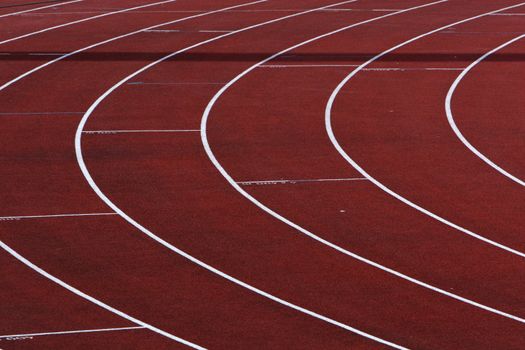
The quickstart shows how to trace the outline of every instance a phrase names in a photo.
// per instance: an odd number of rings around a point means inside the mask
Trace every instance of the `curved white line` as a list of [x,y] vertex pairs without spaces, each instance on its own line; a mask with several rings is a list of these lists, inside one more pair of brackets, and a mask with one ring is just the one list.
[[[95,101],[84,115],[77,129],[75,140],[75,148],[78,164],[87,181],[96,194],[113,210],[117,213],[129,223],[146,235],[170,250],[209,271],[229,281],[277,303],[356,334],[369,339],[396,349],[408,350],[407,348],[382,339],[353,327],[284,300],[255,287],[217,269],[174,246],[158,236],[140,224],[124,212],[109,199],[100,189],[93,179],[88,169],[83,158],[81,141],[84,127],[87,121],[97,106],[113,92],[128,81],[152,67],[177,55],[212,42],[243,32],[277,22],[302,15],[356,1],[357,0],[349,0],[326,6],[289,15],[254,25],[228,33],[203,41],[180,50],[151,63],[123,79],[108,90]],[[442,0],[438,2],[447,1]]]
[[194,349],[203,350],[207,350],[200,346],[178,337],[142,321],[108,305],[95,298],[90,296],[52,275],[34,264],[22,256],[2,241],[0,241],[0,247],[10,254],[22,263],[46,278],[84,299],[94,304],[131,322],[161,335],[170,339],[188,346]]
[[1,18],[18,15],[48,8],[61,6],[65,5],[85,1],[83,0],[72,0],[74,1],[69,1],[60,3],[56,3],[54,4],[26,10],[0,15],[0,19]]
[[[251,202],[264,211],[275,218],[313,239],[348,256],[388,273],[405,280],[446,296],[484,310],[516,321],[521,323],[525,323],[525,319],[499,310],[460,296],[429,284],[404,274],[356,254],[318,236],[297,224],[282,216],[263,204],[247,192],[233,179],[216,158],[209,144],[207,137],[207,125],[210,113],[214,105],[224,92],[240,79],[256,68],[276,58],[277,57],[314,41],[336,33],[342,30],[338,30],[306,41],[282,51],[254,65],[239,75],[223,87],[212,99],[209,103],[203,115],[201,123],[201,137],[204,148],[211,161],[221,174],[231,185],[234,189]],[[437,2],[389,14],[385,16],[378,17],[378,19],[419,8],[432,5],[441,2]]]
[[522,186],[525,186],[525,182],[517,177],[511,174],[496,164],[472,145],[464,136],[459,129],[455,122],[451,106],[453,95],[457,87],[462,80],[474,67],[493,54],[502,49],[524,38],[525,38],[525,33],[501,45],[485,54],[462,71],[452,85],[447,94],[445,102],[445,108],[448,122],[456,135],[467,148],[486,163],[500,173],[515,182]]
[[480,235],[447,220],[414,203],[395,192],[374,178],[361,167],[346,153],[337,140],[332,129],[331,114],[333,104],[338,94],[348,81],[364,68],[375,61],[395,50],[420,39],[438,32],[463,23],[471,21],[500,12],[525,5],[525,2],[504,8],[456,22],[452,24],[431,31],[413,38],[383,52],[364,63],[349,74],[336,88],[330,97],[325,110],[325,118],[326,130],[331,141],[334,146],[344,159],[364,176],[385,192],[402,202],[428,216],[446,225],[477,239],[506,251],[521,257],[525,257],[525,253],[509,247]]
[[164,0],[166,1],[157,2],[125,9],[120,10],[102,14],[70,22],[50,27],[40,30],[22,35],[1,41],[0,40],[0,45],[4,44],[25,38],[57,29],[69,26],[76,24],[85,22],[100,18],[131,11],[163,4],[178,1],[176,0]]

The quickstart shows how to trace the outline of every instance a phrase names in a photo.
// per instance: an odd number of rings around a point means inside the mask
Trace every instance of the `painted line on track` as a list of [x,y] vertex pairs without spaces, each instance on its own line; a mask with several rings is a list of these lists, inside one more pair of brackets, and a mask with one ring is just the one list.
[[492,16],[525,16],[525,13],[499,13],[497,14],[492,14]]
[[49,115],[53,116],[64,115],[82,115],[86,112],[0,112],[0,116],[36,116],[43,115],[47,116]]
[[126,331],[146,329],[145,327],[141,326],[136,326],[134,327],[126,327],[112,328],[90,329],[82,330],[60,331],[49,332],[33,333],[22,334],[6,335],[0,335],[0,339],[12,338],[25,337],[38,337],[42,336],[63,335],[77,334],[90,333],[110,332],[121,331]]
[[[270,215],[307,236],[350,257],[407,281],[438,293],[481,309],[513,320],[521,323],[525,323],[525,319],[491,307],[447,291],[414,278],[375,262],[347,250],[333,243],[318,236],[279,214],[263,204],[247,192],[238,184],[233,179],[216,158],[207,139],[207,124],[212,108],[225,91],[242,78],[258,67],[278,57],[295,49],[315,41],[343,31],[356,26],[356,24],[316,37],[293,46],[271,56],[247,69],[232,80],[218,92],[210,101],[202,117],[201,126],[201,139],[206,152],[211,161],[226,180],[243,196],[258,207]],[[414,10],[420,8],[446,2],[446,0],[431,3],[378,17],[375,19],[365,21],[359,23],[368,23],[375,20]],[[366,173],[361,172],[368,180],[373,179]],[[471,21],[482,16],[471,17]],[[464,19],[461,23],[468,21]]]
[[[156,235],[129,216],[108,198],[100,189],[93,179],[83,159],[81,138],[83,129],[88,119],[100,103],[107,98],[110,94],[133,78],[154,66],[184,52],[230,36],[263,26],[324,9],[356,1],[357,0],[350,0],[282,17],[254,25],[215,37],[190,46],[175,52],[147,65],[128,76],[113,86],[102,95],[93,103],[84,116],[79,124],[75,138],[75,149],[79,165],[87,181],[94,191],[104,202],[124,219],[143,233],[175,253],[180,255],[192,262],[217,275],[227,280],[273,301],[277,303],[356,334],[387,346],[397,349],[408,349],[404,347],[380,338],[340,322],[294,304],[270,294],[221,271],[211,266],[178,248]],[[448,0],[441,0],[432,4],[444,2]],[[361,24],[354,24],[348,27],[354,27]],[[381,16],[374,20],[379,20],[385,16]],[[368,23],[372,20],[359,23]]]
[[[392,190],[369,174],[350,157],[344,150],[336,138],[332,128],[332,107],[337,96],[344,86],[358,73],[372,63],[386,55],[398,49],[416,41],[454,26],[472,21],[500,12],[519,7],[524,6],[525,2],[465,19],[439,28],[420,35],[395,46],[377,55],[361,65],[344,78],[334,90],[329,99],[325,109],[325,128],[332,143],[341,156],[354,168],[371,181],[378,187],[385,192],[402,202],[424,214],[446,225],[479,240],[506,251],[521,257],[525,259],[525,253],[512,248],[475,233],[440,216],[418,205],[397,193]],[[520,317],[520,322],[524,321]]]
[[8,39],[0,41],[0,45],[4,44],[43,33],[81,23],[105,17],[109,16],[128,12],[139,9],[150,7],[173,2],[178,0],[165,0],[159,2],[151,3],[139,6],[128,8],[116,11],[106,13],[74,21],[50,27],[29,33]]
[[11,13],[4,14],[0,15],[0,18],[2,18],[10,16],[14,16],[39,10],[55,7],[61,6],[65,5],[85,1],[83,0],[72,0],[74,1],[70,1],[59,3],[55,3],[51,5],[44,6],[30,9]]
[[111,134],[134,133],[181,133],[196,132],[200,132],[200,129],[159,129],[155,130],[151,129],[147,130],[146,129],[144,130],[88,130],[82,131],[83,133],[88,134],[99,134],[106,135]]
[[74,217],[78,217],[101,216],[106,216],[117,215],[116,213],[112,212],[103,212],[101,213],[85,213],[63,214],[56,214],[42,215],[20,216],[4,216],[0,217],[0,221],[4,221],[19,220],[28,219],[49,218],[53,218]]
[[224,85],[227,83],[217,82],[130,82],[126,84],[129,85],[145,85],[143,86],[150,85]]
[[525,34],[522,33],[521,35],[499,46],[483,55],[467,67],[462,72],[453,83],[448,92],[445,101],[445,109],[448,122],[455,134],[459,139],[469,150],[486,163],[501,174],[520,185],[525,187],[525,181],[511,174],[495,163],[471,144],[461,132],[454,119],[451,105],[453,96],[458,86],[465,76],[476,66],[490,56],[504,48],[516,42],[525,38]]
[[[297,64],[267,64],[257,67],[260,68],[272,68],[276,69],[283,68],[328,68],[359,67],[359,64],[303,64],[305,65]],[[465,69],[458,67],[454,68],[432,67],[412,68],[385,67],[381,68],[366,68],[362,71],[461,71]]]
[[365,181],[369,180],[365,178],[326,178],[324,179],[290,179],[268,180],[244,181],[237,181],[237,184],[246,186],[255,185],[266,185],[287,184],[313,183],[332,182],[342,182]]

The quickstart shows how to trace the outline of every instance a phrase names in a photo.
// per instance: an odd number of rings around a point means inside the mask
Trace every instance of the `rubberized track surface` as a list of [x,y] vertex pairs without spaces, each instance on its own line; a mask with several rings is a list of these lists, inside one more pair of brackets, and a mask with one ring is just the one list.
[[373,0],[339,1],[140,0],[10,1],[0,8],[0,248],[0,349],[491,349],[523,349],[525,345],[525,216],[524,107],[525,3],[514,0]]

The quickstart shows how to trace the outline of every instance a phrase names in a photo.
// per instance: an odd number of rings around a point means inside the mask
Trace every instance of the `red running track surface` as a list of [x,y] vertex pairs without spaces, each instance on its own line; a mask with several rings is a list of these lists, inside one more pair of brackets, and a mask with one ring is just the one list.
[[[459,349],[522,349],[525,343],[524,256],[523,187],[491,168],[459,140],[447,121],[444,98],[460,71],[491,50],[523,33],[525,5],[515,0],[480,1],[370,0],[347,1],[309,0],[286,1],[181,0],[158,4],[145,0],[83,1],[0,18],[0,40],[15,39],[0,45],[0,191],[3,199],[0,203],[0,349]],[[517,176],[524,174],[522,80],[523,41],[519,41],[477,65],[459,84],[452,103],[456,123],[468,140],[496,163]],[[0,15],[48,4],[0,8]],[[330,113],[333,136],[325,124],[328,100],[335,96]],[[362,67],[362,63],[406,41],[403,46]],[[335,88],[356,68],[358,72],[334,95]],[[342,157],[342,151],[359,165],[358,169]],[[170,22],[146,31],[141,29]]]

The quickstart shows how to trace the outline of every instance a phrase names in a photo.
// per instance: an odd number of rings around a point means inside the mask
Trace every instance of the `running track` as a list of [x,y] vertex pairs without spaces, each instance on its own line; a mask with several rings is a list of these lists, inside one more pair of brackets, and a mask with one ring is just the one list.
[[525,179],[523,157],[523,78],[525,2],[496,0],[470,1],[387,0],[199,1],[94,0],[45,2],[12,0],[0,9],[0,106],[1,140],[0,265],[4,288],[0,288],[0,349],[450,349],[522,349],[525,342],[525,242],[522,237],[525,201],[520,180]]

